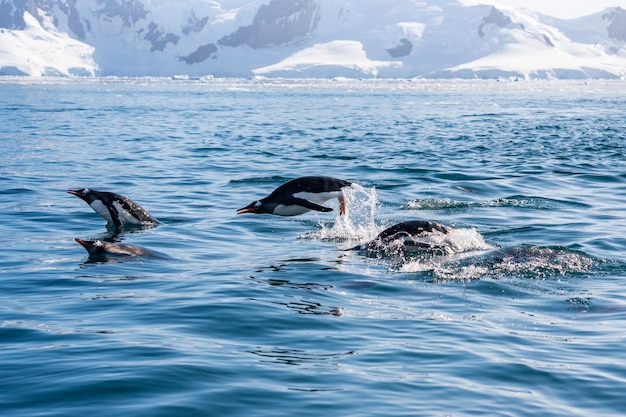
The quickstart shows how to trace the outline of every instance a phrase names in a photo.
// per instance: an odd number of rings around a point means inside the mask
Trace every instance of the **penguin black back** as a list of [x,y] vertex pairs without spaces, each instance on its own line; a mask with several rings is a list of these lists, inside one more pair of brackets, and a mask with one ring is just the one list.
[[399,242],[403,247],[407,248],[431,250],[436,249],[441,249],[443,246],[421,239],[433,234],[449,234],[451,230],[447,227],[438,223],[429,221],[406,221],[394,225],[384,230],[380,233],[372,240],[366,243],[355,246],[351,250],[386,250],[391,245]]
[[337,178],[322,176],[305,176],[288,181],[277,188],[269,195],[261,200],[276,200],[285,195],[293,195],[301,192],[318,193],[340,191],[344,187],[350,186],[351,182]]
[[430,221],[405,221],[392,226],[386,229],[377,236],[376,239],[384,242],[396,239],[397,237],[404,236],[419,236],[434,232],[438,232],[446,235],[450,230],[446,227],[438,223]]
[[90,256],[96,257],[119,256],[123,257],[125,256],[157,258],[161,258],[165,256],[159,253],[140,246],[125,244],[120,244],[103,241],[95,239],[93,240],[83,240],[75,237],[75,241],[85,248]]
[[284,216],[292,216],[305,213],[312,210],[323,212],[330,212],[332,208],[321,205],[332,198],[337,198],[340,203],[340,214],[345,214],[345,201],[342,189],[351,185],[350,181],[324,176],[307,176],[291,180],[281,185],[266,197],[253,202],[247,206],[237,210],[237,214],[249,213],[262,214],[272,214]]

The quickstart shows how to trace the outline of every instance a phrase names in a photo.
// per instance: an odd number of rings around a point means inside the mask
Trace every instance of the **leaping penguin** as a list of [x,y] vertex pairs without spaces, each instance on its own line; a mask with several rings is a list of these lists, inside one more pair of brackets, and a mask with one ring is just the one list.
[[75,190],[68,190],[67,192],[80,198],[90,205],[90,207],[110,224],[119,232],[127,225],[132,226],[155,226],[160,222],[138,204],[127,197],[119,195],[115,193],[92,190],[87,188]]
[[237,214],[251,213],[260,214],[271,214],[285,216],[293,216],[302,214],[313,210],[323,212],[329,212],[334,209],[321,205],[333,198],[337,198],[340,205],[339,210],[340,214],[345,214],[346,204],[342,188],[352,185],[350,181],[324,176],[307,176],[294,179],[283,184],[266,197],[253,202],[247,206],[237,210]]
[[74,240],[86,249],[90,256],[99,257],[105,257],[109,255],[118,256],[122,257],[127,256],[147,257],[154,258],[162,258],[164,255],[139,246],[127,244],[119,244],[107,242],[99,240],[84,240],[77,238]]

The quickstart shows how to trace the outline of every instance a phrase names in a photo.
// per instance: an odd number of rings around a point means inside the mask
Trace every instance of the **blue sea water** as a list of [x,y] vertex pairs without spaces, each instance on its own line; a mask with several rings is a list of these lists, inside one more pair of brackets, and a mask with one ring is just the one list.
[[[7,416],[462,416],[617,416],[626,413],[626,224],[626,81],[487,81],[143,79],[64,80],[4,78],[0,80],[0,374],[0,414]],[[236,210],[265,195],[284,182],[303,175],[328,175],[350,180],[347,215],[314,212],[295,217],[236,214]],[[443,254],[363,253],[345,250],[371,238],[387,226],[409,219],[437,221],[453,228],[449,251]],[[131,197],[162,222],[159,226],[114,234],[88,205],[65,191],[83,187],[115,192]],[[169,255],[164,259],[136,258],[92,259],[73,238],[96,238],[143,246]]]

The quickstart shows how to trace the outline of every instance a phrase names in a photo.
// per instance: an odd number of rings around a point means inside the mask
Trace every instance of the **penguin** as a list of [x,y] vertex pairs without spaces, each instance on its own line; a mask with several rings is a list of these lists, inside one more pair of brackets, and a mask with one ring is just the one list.
[[452,229],[438,223],[427,221],[406,221],[394,225],[384,230],[372,240],[364,244],[358,245],[351,250],[374,251],[392,249],[398,248],[412,250],[441,250],[445,249],[445,245],[428,239],[429,236],[438,235],[446,235],[450,233]]
[[283,216],[293,216],[302,214],[313,210],[323,212],[329,212],[334,209],[321,205],[333,198],[337,198],[340,204],[339,213],[345,215],[346,205],[342,189],[352,185],[350,181],[324,176],[307,176],[294,179],[283,184],[274,190],[271,194],[244,207],[237,210],[237,214],[251,213],[260,214],[271,214]]
[[86,249],[90,256],[96,257],[117,256],[131,256],[155,258],[163,258],[164,255],[139,246],[127,244],[119,244],[107,242],[99,240],[83,240],[75,237],[75,241],[81,245]]
[[127,197],[110,192],[103,192],[84,188],[76,190],[68,190],[67,193],[74,195],[80,198],[90,205],[93,210],[106,220],[108,224],[113,225],[118,232],[122,230],[124,226],[155,226],[160,222],[152,216],[138,204],[134,202]]

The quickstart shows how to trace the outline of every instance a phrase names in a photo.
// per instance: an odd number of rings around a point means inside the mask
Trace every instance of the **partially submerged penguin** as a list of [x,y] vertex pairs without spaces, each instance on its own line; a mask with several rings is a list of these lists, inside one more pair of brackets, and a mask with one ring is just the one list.
[[74,240],[86,249],[90,256],[97,257],[115,256],[122,257],[127,256],[132,257],[164,258],[165,255],[139,246],[127,244],[120,244],[112,243],[95,239],[96,240],[84,240],[77,238]]
[[160,223],[157,220],[138,204],[127,197],[119,195],[115,193],[92,190],[87,188],[75,190],[68,190],[67,192],[80,198],[90,205],[91,208],[102,217],[119,232],[126,226],[154,226]]
[[392,226],[384,230],[372,240],[363,244],[355,246],[352,250],[371,251],[382,251],[402,249],[406,250],[445,251],[447,247],[443,242],[431,239],[433,237],[450,234],[451,229],[438,223],[429,221],[405,221]]
[[294,179],[283,184],[277,188],[268,196],[253,202],[247,206],[237,210],[237,214],[251,213],[260,214],[271,214],[285,216],[293,216],[312,211],[329,212],[334,209],[321,205],[333,198],[337,198],[340,204],[339,213],[345,215],[346,205],[342,189],[351,185],[350,181],[324,176],[307,176]]

